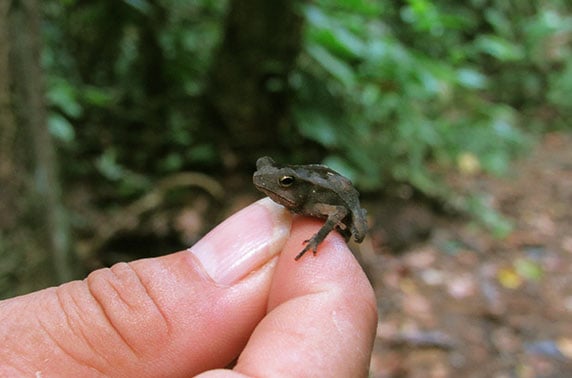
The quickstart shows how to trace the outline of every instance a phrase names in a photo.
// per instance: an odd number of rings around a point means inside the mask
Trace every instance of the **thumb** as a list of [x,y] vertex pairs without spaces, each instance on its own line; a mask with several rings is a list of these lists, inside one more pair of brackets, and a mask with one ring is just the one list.
[[265,313],[276,254],[280,251],[289,233],[291,217],[283,209],[266,199],[257,202],[228,219],[189,250],[162,257],[120,264],[93,272],[86,279],[0,302],[0,376],[28,375],[57,376],[187,376],[211,368],[225,366],[233,360],[244,346],[250,334]]

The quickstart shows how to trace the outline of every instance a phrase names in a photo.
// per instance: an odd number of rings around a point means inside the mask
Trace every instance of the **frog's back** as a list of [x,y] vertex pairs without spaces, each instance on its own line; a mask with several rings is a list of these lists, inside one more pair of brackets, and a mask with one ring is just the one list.
[[348,225],[354,238],[357,242],[361,242],[364,238],[367,231],[367,221],[365,209],[361,208],[359,197],[359,193],[355,188],[350,180],[326,166],[320,165],[310,165],[307,174],[312,177],[312,180],[318,183],[322,187],[328,187],[336,196],[336,203],[343,205],[351,212],[351,221]]
[[325,188],[336,195],[337,203],[347,206],[348,208],[359,207],[359,194],[350,180],[326,166],[318,164],[310,164],[312,165],[298,166],[298,169],[304,171],[304,176],[309,180],[321,188]]

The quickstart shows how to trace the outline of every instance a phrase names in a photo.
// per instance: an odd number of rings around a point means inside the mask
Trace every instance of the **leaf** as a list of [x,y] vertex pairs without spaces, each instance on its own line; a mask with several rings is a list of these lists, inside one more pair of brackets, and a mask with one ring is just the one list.
[[101,174],[108,179],[114,181],[122,179],[125,175],[125,171],[123,167],[118,163],[117,158],[117,153],[113,148],[109,148],[98,158],[96,162],[96,166]]
[[339,156],[335,155],[331,155],[324,159],[323,163],[332,169],[346,177],[352,181],[356,182],[355,181],[358,173],[355,168],[350,165],[346,160]]
[[144,14],[150,14],[152,10],[151,6],[147,0],[123,0],[123,2],[135,9]]
[[461,85],[466,88],[473,89],[482,89],[486,88],[487,84],[487,80],[486,76],[477,71],[473,69],[466,68],[462,68],[457,71],[457,82]]
[[458,168],[461,173],[466,175],[471,176],[478,174],[481,170],[481,164],[477,156],[469,152],[462,152],[457,158],[457,164]]
[[491,231],[494,237],[501,239],[509,235],[513,228],[513,224],[505,217],[497,211],[489,206],[483,196],[473,195],[467,199],[465,203],[466,211],[473,215],[477,220]]
[[75,138],[75,131],[71,123],[64,117],[58,113],[50,113],[48,120],[48,127],[51,135],[55,138],[59,140],[67,143],[72,142]]
[[306,137],[328,147],[333,147],[337,142],[337,132],[332,122],[332,120],[327,117],[325,113],[308,109],[298,109],[294,112],[299,126],[299,131]]
[[377,16],[381,11],[382,5],[376,2],[368,0],[339,0],[335,3],[347,8],[354,12],[358,12],[365,15],[373,16]]
[[347,88],[353,87],[355,83],[355,79],[354,72],[350,66],[345,62],[343,60],[339,59],[321,46],[316,44],[310,44],[307,48],[307,53],[328,72]]
[[503,287],[511,289],[516,289],[520,287],[523,283],[522,279],[513,269],[509,268],[504,268],[499,270],[497,274],[497,278],[499,282]]
[[475,45],[478,50],[494,57],[501,61],[516,61],[524,58],[524,53],[523,48],[501,37],[493,35],[484,35],[478,37],[475,42]]
[[519,259],[514,262],[515,270],[521,277],[531,280],[537,281],[542,277],[543,273],[541,266],[537,263],[528,259]]
[[343,28],[336,28],[332,30],[323,31],[320,33],[316,33],[316,37],[315,40],[329,50],[347,59],[354,59],[358,58],[362,55],[365,48],[364,42],[354,35]]
[[51,80],[47,94],[49,103],[61,109],[61,111],[70,117],[75,118],[80,117],[84,110],[78,101],[77,90],[71,83],[63,79]]
[[111,104],[113,100],[112,95],[107,90],[100,88],[91,86],[85,88],[82,93],[84,100],[88,103],[95,106],[101,107],[105,107]]

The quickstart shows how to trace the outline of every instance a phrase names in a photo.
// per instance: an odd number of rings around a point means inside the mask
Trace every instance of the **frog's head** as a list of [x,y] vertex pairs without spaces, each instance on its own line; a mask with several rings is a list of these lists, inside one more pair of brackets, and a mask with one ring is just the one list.
[[295,210],[303,200],[300,196],[299,186],[304,184],[298,178],[295,170],[287,166],[283,166],[276,163],[269,157],[262,157],[257,160],[257,170],[253,176],[253,182],[256,188],[263,192],[276,202],[286,207],[291,210]]

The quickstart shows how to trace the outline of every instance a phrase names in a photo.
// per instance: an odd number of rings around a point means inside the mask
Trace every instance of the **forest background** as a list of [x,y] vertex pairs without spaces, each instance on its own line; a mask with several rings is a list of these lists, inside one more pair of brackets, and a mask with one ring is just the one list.
[[[570,123],[572,108],[572,6],[569,1],[432,0],[319,0],[309,1],[275,0],[2,0],[0,10],[0,299],[85,277],[92,270],[118,262],[172,252],[188,247],[224,218],[260,197],[250,182],[256,159],[264,154],[290,164],[324,163],[348,176],[358,188],[372,229],[361,247],[353,246],[377,291],[380,321],[372,363],[372,376],[405,376],[416,371],[453,371],[458,376],[475,373],[526,376],[526,372],[571,371],[572,335],[567,334],[571,315],[572,221],[567,210],[570,199]],[[431,364],[424,348],[431,347]]]
[[0,297],[9,297],[84,276],[91,270],[115,262],[183,249],[235,209],[256,198],[250,180],[256,158],[265,154],[287,163],[322,162],[350,177],[367,201],[421,200],[445,213],[470,217],[496,237],[508,236],[512,224],[492,206],[476,185],[462,185],[467,177],[510,174],[513,160],[531,150],[544,133],[569,129],[572,112],[572,6],[566,1],[435,0],[376,1],[200,0],[13,0],[0,2]]

